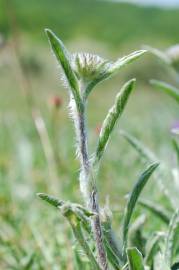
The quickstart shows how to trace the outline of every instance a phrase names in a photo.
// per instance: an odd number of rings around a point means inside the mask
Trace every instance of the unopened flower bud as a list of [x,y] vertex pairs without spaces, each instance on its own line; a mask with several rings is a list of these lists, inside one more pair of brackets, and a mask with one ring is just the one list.
[[110,62],[106,60],[105,60],[97,55],[95,55],[88,53],[77,53],[72,55],[72,63],[73,69],[77,77],[85,82],[87,82],[95,80],[100,74],[105,73],[105,72],[108,68],[110,64]]

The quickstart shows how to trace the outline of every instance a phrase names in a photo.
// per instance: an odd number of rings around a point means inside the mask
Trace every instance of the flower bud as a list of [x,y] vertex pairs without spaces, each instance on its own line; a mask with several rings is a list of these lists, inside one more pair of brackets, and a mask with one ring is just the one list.
[[100,74],[105,73],[105,72],[108,68],[110,66],[110,62],[106,60],[105,60],[97,55],[95,55],[88,53],[77,53],[72,55],[72,66],[75,73],[79,80],[82,80],[87,83],[94,80],[99,77]]

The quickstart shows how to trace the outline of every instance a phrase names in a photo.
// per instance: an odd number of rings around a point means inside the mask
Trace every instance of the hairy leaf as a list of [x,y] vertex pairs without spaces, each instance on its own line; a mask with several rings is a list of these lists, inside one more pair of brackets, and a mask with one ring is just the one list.
[[117,72],[123,67],[137,59],[145,53],[148,51],[145,50],[141,50],[134,52],[128,55],[129,56],[123,56],[125,57],[121,58],[114,63],[108,71],[108,76],[110,76],[116,73]]
[[53,206],[56,207],[61,206],[65,203],[61,200],[60,200],[53,196],[43,193],[37,193],[37,196],[43,200],[47,202]]
[[78,109],[80,111],[84,110],[83,109],[83,107],[80,95],[79,88],[79,84],[75,74],[71,66],[70,61],[70,56],[62,41],[50,30],[48,29],[46,29],[46,31],[50,44],[55,55],[58,61],[61,65],[65,74],[70,87]]
[[116,98],[115,102],[113,106],[109,111],[103,123],[99,137],[99,138],[95,155],[94,163],[97,163],[101,158],[106,147],[111,134],[117,121],[123,112],[135,83],[135,79],[133,79],[126,83],[116,97]]
[[118,59],[118,60],[110,65],[108,66],[110,67],[103,72],[94,80],[89,84],[86,90],[88,96],[95,85],[104,80],[112,76],[117,73],[120,69],[124,67],[128,64],[136,60],[145,53],[148,51],[144,50],[141,50],[134,52],[128,55]]

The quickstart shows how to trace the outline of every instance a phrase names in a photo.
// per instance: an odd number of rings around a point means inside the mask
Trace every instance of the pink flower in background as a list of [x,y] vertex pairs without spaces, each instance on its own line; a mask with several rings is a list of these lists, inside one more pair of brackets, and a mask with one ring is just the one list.
[[172,124],[171,131],[172,134],[179,134],[179,120],[176,121]]
[[63,99],[61,97],[57,96],[54,96],[50,98],[49,101],[50,105],[51,105],[56,108],[60,108],[61,107],[63,103]]
[[100,134],[101,128],[102,127],[101,124],[98,124],[95,128],[95,132],[98,136]]

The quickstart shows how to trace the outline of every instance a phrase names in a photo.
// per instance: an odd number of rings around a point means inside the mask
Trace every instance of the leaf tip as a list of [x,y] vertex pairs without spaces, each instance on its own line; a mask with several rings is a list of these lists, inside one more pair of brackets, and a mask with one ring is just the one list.
[[158,161],[154,162],[148,167],[152,170],[150,171],[154,171],[160,164],[160,162]]
[[58,199],[53,196],[47,195],[49,194],[41,193],[37,193],[36,195],[41,199],[56,207],[57,207],[63,204],[63,201],[62,201]]

